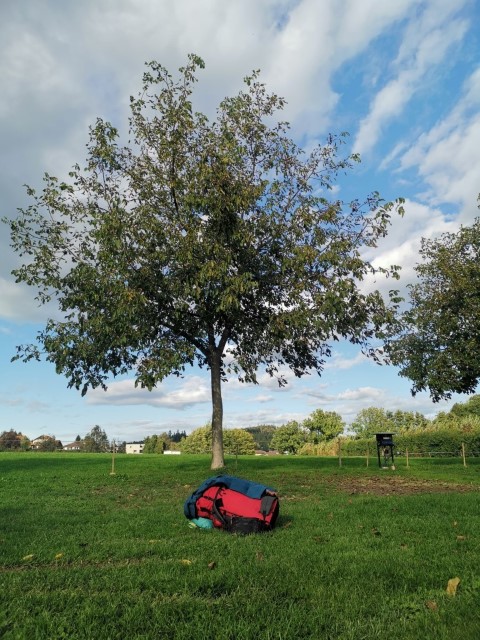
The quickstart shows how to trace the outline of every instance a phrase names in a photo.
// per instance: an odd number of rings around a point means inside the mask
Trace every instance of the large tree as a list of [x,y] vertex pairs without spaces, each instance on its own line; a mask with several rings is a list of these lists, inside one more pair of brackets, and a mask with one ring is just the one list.
[[404,433],[408,431],[423,429],[429,426],[430,422],[424,415],[419,412],[405,411],[399,410],[393,411],[375,407],[371,407],[360,410],[350,428],[359,438],[367,438],[371,437],[377,433],[385,432]]
[[469,398],[466,402],[462,403],[455,403],[452,407],[450,413],[453,416],[464,417],[468,417],[475,416],[480,417],[480,394],[475,394]]
[[[224,430],[223,437],[224,448],[227,453],[241,455],[253,454],[255,451],[255,442],[252,434],[243,429],[238,428]],[[195,430],[182,441],[181,446],[181,450],[186,453],[198,454],[203,453],[209,453],[212,449],[212,440],[213,432],[211,423],[208,424]]]
[[271,440],[276,429],[276,426],[263,424],[252,427],[248,427],[244,429],[253,436],[256,448],[265,451],[269,451],[270,447]]
[[[130,144],[119,147],[117,128],[100,119],[91,127],[86,167],[74,166],[67,183],[47,174],[42,193],[27,189],[34,202],[10,223],[14,250],[27,259],[24,265],[14,271],[17,280],[36,287],[39,302],[56,301],[64,317],[49,320],[35,345],[20,346],[16,357],[25,361],[45,355],[72,386],[86,393],[90,387],[106,387],[110,378],[134,370],[136,384],[151,390],[169,374],[182,375],[186,366],[195,364],[210,370],[213,413],[212,468],[223,467],[222,423],[223,413],[221,383],[230,372],[246,382],[256,382],[256,371],[262,366],[283,385],[282,367],[287,366],[299,377],[312,370],[321,373],[333,340],[347,338],[375,357],[371,342],[392,319],[396,302],[385,301],[377,290],[366,294],[358,284],[376,269],[361,256],[386,234],[392,212],[403,203],[385,203],[377,193],[348,204],[326,197],[339,172],[347,170],[358,157],[339,158],[342,137],[331,136],[307,155],[288,137],[288,125],[275,117],[285,100],[267,92],[256,71],[245,80],[245,89],[221,102],[213,121],[193,109],[191,95],[202,60],[192,54],[176,80],[157,62],[149,63],[140,96],[131,98]],[[395,277],[397,267],[376,270]]]
[[307,436],[306,432],[297,421],[290,421],[276,429],[271,440],[271,447],[274,449],[279,451],[279,453],[296,454],[297,452],[306,441]]
[[95,425],[89,433],[87,433],[83,440],[83,450],[86,452],[91,452],[95,453],[106,452],[109,450],[110,446],[106,432],[98,425]]
[[410,306],[403,315],[402,330],[387,346],[393,363],[400,367],[400,375],[412,380],[412,393],[428,390],[434,401],[450,398],[453,392],[464,393],[474,393],[480,378],[480,362],[478,355],[480,348],[480,218],[471,227],[461,227],[457,233],[446,233],[433,240],[423,239],[420,253],[422,261],[416,267],[418,281],[410,286]]
[[0,435],[0,451],[19,450],[27,450],[30,445],[29,439],[20,432],[16,432],[16,431],[12,429],[8,431],[3,431]]
[[43,436],[43,438],[36,448],[38,451],[47,452],[51,452],[63,449],[63,445],[61,441],[52,436]]
[[155,434],[144,439],[144,444],[143,453],[150,453],[163,454],[168,447],[169,439],[166,433],[162,433],[159,435]]
[[392,430],[391,424],[387,416],[385,409],[376,407],[370,407],[361,409],[350,426],[351,431],[353,431],[358,438],[367,438],[372,436],[376,433],[383,432],[387,432]]
[[340,414],[332,411],[325,411],[321,409],[316,409],[303,421],[302,426],[310,432],[310,436],[313,442],[316,444],[321,441],[327,441],[332,439],[343,433],[345,425]]
[[391,411],[386,411],[386,415],[390,428],[395,432],[404,432],[424,429],[430,425],[430,421],[420,412],[406,411],[401,410]]

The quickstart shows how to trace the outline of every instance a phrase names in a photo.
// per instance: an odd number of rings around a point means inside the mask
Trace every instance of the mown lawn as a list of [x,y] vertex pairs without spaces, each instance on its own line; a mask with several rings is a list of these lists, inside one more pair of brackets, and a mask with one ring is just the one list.
[[[0,637],[7,639],[86,639],[90,640],[177,639],[347,639],[478,640],[480,633],[480,463],[472,460],[465,470],[458,460],[413,460],[407,470],[401,461],[395,471],[383,471],[361,459],[346,459],[340,468],[337,460],[322,458],[242,458],[229,460],[227,472],[275,486],[280,492],[281,514],[277,528],[271,533],[243,538],[222,532],[189,529],[183,514],[183,500],[210,474],[208,456],[117,456],[116,475],[111,475],[111,458],[101,454],[0,454]],[[446,594],[449,579],[461,578],[455,595]]]

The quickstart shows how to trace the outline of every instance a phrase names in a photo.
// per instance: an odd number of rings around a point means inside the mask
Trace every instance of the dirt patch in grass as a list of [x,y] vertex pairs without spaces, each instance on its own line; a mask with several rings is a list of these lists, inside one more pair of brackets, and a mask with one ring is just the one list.
[[461,484],[448,482],[417,479],[411,479],[392,474],[395,472],[387,472],[390,474],[366,477],[337,477],[329,479],[332,488],[352,494],[391,495],[406,495],[436,493],[449,493],[453,492],[460,493],[479,491],[479,487],[474,485]]

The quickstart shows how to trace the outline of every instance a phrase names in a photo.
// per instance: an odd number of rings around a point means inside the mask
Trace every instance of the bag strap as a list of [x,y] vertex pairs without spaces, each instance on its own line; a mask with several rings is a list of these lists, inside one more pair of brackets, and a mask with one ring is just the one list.
[[217,490],[216,494],[212,500],[212,513],[215,517],[222,525],[223,527],[227,528],[227,522],[224,516],[219,512],[218,504],[221,500],[221,497],[219,500],[218,496],[221,490],[224,488],[223,485],[220,485]]
[[222,526],[227,527],[227,522],[225,518],[220,512],[217,505],[217,500],[215,499],[212,504],[212,513],[215,517],[215,518],[221,522]]
[[263,496],[261,501],[260,512],[262,515],[264,519],[268,516],[271,510],[274,503],[276,502],[277,498],[276,496],[266,495],[264,496]]

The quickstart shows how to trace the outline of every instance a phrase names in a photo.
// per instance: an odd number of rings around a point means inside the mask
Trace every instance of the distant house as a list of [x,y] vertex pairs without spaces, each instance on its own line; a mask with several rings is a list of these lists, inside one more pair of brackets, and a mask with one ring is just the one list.
[[175,450],[166,450],[162,453],[164,453],[164,455],[180,455],[181,453],[181,451]]
[[129,454],[139,454],[143,452],[144,444],[143,442],[134,442],[130,443],[126,443],[126,453]]
[[66,451],[80,451],[82,450],[83,442],[81,441],[74,441],[74,442],[64,445],[63,450]]
[[46,443],[55,443],[55,439],[53,436],[47,435],[42,435],[32,440],[30,444],[31,449],[37,450],[42,448]]

